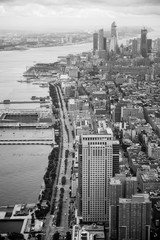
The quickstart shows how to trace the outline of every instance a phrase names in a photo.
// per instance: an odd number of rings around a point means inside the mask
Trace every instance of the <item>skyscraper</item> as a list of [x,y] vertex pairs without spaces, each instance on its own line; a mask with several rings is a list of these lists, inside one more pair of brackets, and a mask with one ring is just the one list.
[[150,235],[151,215],[151,203],[149,199],[149,195],[147,194],[137,194],[132,196],[132,199],[128,199],[122,198],[119,199],[119,235],[118,240],[129,239],[148,240],[150,239]]
[[126,187],[125,191],[126,189],[125,193],[126,191],[126,196],[124,197],[129,198],[133,197],[131,196],[137,193],[137,177],[127,177],[126,180]]
[[152,39],[147,39],[147,52],[150,53],[152,52]]
[[117,39],[118,36],[117,31],[117,27],[115,22],[114,21],[111,25],[111,37],[116,37]]
[[141,30],[141,54],[145,59],[147,56],[147,31],[145,28]]
[[104,33],[103,29],[100,29],[99,32],[99,51],[104,50]]
[[133,39],[132,42],[132,54],[135,55],[138,53],[138,43],[137,39]]
[[105,36],[103,39],[103,49],[106,50],[107,50],[107,40]]
[[93,36],[93,51],[99,50],[98,49],[98,33],[94,33]]
[[106,129],[100,128],[102,129],[98,129],[98,134],[90,135],[81,135],[79,147],[79,196],[81,200],[82,204],[82,217],[84,222],[105,222],[109,220],[109,181],[112,176],[113,172],[113,134],[111,128],[104,128]]
[[110,51],[116,52],[117,51],[118,43],[118,38],[117,27],[115,22],[114,21],[111,25],[111,32],[110,47]]
[[117,239],[118,235],[118,212],[119,202],[119,198],[122,198],[122,184],[120,180],[118,179],[112,178],[110,179],[109,190],[109,224],[109,234],[112,240],[113,239]]

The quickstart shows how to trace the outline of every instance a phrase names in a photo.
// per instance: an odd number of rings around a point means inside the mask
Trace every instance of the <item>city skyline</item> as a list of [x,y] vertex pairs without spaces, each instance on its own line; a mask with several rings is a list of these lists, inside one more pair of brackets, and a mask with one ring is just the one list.
[[77,30],[82,31],[93,31],[99,28],[107,28],[109,29],[112,22],[116,21],[119,27],[124,26],[133,26],[138,25],[142,27],[149,27],[158,28],[159,24],[160,4],[159,0],[149,1],[150,0],[130,1],[124,0],[120,2],[117,0],[112,1],[106,0],[107,1],[102,0],[98,1],[92,0],[83,1],[78,0],[74,1],[65,0],[56,1],[58,0],[28,0],[30,1],[22,0],[0,0],[0,30],[9,30],[32,31],[73,31]]

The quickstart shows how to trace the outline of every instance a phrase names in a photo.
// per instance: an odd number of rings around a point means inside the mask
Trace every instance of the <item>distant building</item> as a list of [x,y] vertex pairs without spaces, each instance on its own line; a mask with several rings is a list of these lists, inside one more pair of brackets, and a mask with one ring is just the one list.
[[105,36],[103,39],[103,50],[107,50],[107,40]]
[[152,53],[152,39],[147,39],[147,51],[148,53]]
[[116,52],[117,51],[118,43],[118,38],[117,27],[115,22],[114,21],[111,25],[111,32],[110,47],[110,51]]
[[116,23],[114,21],[111,25],[111,37],[116,37],[117,39],[118,36]]
[[142,29],[141,32],[141,54],[145,59],[147,56],[147,30],[146,29]]
[[94,33],[93,36],[93,51],[96,52],[94,51],[98,50],[98,33]]
[[129,239],[150,240],[150,236],[151,218],[151,203],[149,199],[149,195],[147,194],[137,194],[132,196],[132,199],[128,199],[122,198],[119,199],[119,235],[118,239],[120,240]]
[[79,76],[79,68],[77,67],[73,67],[69,68],[69,77],[72,78],[78,78]]
[[104,33],[103,29],[100,29],[99,32],[99,51],[104,50]]
[[137,39],[133,39],[132,44],[132,54],[135,55],[138,53],[138,43]]

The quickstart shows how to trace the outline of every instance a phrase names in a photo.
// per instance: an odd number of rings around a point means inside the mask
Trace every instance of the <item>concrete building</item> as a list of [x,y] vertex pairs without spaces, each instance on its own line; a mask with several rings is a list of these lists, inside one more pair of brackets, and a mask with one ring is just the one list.
[[152,53],[152,39],[147,39],[147,51],[148,53]]
[[93,51],[96,52],[94,51],[98,50],[98,33],[94,33],[93,36]]
[[99,32],[98,38],[99,42],[98,40],[99,46],[99,50],[98,48],[99,51],[104,50],[104,33],[103,29],[100,29]]
[[149,141],[148,144],[148,155],[150,158],[157,159],[158,160],[160,156],[160,147],[156,141]]
[[105,238],[104,230],[103,226],[95,225],[97,224],[94,224],[90,225],[83,225],[83,227],[82,227],[79,225],[74,225],[72,231],[72,240],[104,240]]
[[160,189],[160,184],[159,173],[158,169],[152,168],[154,169],[143,169],[145,170],[138,169],[137,171],[137,175],[138,187],[141,191],[142,192],[147,192],[154,191]]
[[76,197],[77,190],[78,186],[78,173],[73,173],[72,176],[71,189],[72,187],[71,195],[72,197]]
[[147,28],[146,30],[145,28],[141,30],[141,54],[145,59],[147,56]]
[[82,135],[80,139],[79,150],[79,180],[78,178],[79,184],[79,195],[82,202],[82,217],[84,222],[105,222],[109,220],[109,181],[113,174],[113,134],[111,129],[102,127],[98,129],[98,134],[86,135]]
[[111,25],[111,32],[110,47],[110,51],[116,52],[117,51],[118,43],[118,38],[117,27],[115,22],[114,21]]
[[77,67],[71,67],[69,70],[69,77],[72,78],[78,78],[79,76],[79,68]]
[[122,107],[121,110],[121,119],[125,120],[123,121],[128,121],[130,116],[133,116],[141,119],[144,118],[143,109],[142,107],[136,107],[133,106],[129,107]]
[[149,199],[149,195],[147,194],[137,194],[132,196],[132,199],[128,199],[122,198],[119,199],[119,234],[118,239],[121,240],[127,239],[126,240],[132,239],[145,240],[149,240],[150,238],[151,215],[151,203]]
[[137,177],[127,177],[126,180],[125,193],[125,197],[127,198],[131,198],[132,196],[133,195],[137,193]]
[[138,51],[138,43],[137,39],[133,39],[132,44],[132,53],[133,55],[137,55]]
[[118,214],[119,198],[122,198],[122,183],[119,179],[113,178],[110,179],[109,190],[109,224],[109,235],[111,239],[117,239],[118,235]]

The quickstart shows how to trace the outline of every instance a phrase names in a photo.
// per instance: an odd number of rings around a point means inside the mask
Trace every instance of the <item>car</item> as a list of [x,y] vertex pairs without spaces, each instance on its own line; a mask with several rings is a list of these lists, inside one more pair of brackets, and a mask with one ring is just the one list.
[[67,201],[67,196],[66,199]]
[[67,215],[65,212],[65,217]]

